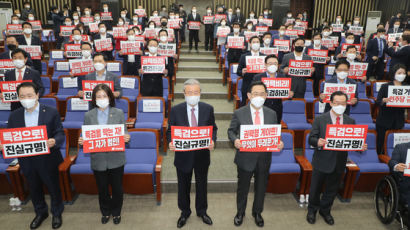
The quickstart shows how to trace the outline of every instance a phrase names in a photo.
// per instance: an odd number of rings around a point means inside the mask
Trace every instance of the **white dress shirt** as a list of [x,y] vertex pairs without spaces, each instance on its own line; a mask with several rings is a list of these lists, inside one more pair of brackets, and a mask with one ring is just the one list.
[[[264,123],[264,118],[263,107],[262,107],[257,111],[259,111],[260,123],[262,126]],[[256,110],[251,104],[250,107],[252,117],[252,121],[254,125],[255,123],[255,119],[256,113],[255,115]]]
[[294,52],[295,60],[303,60],[303,53],[299,56],[297,56],[296,52]]
[[188,117],[189,125],[192,126],[191,121],[191,109],[193,108],[195,109],[194,112],[196,118],[197,124],[198,125],[199,125],[198,122],[198,111],[199,109],[198,104],[193,107],[187,104],[187,113]]
[[24,35],[25,40],[28,46],[31,46],[31,40],[32,36],[30,35],[28,38]]

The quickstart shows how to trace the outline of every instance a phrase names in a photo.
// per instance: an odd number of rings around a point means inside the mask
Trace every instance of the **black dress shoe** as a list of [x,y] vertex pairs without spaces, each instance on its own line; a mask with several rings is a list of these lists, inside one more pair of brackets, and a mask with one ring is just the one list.
[[324,218],[325,222],[329,225],[334,225],[334,220],[331,214],[330,213],[328,214],[323,214],[323,213],[319,211],[319,214]]
[[246,215],[244,214],[240,214],[238,212],[234,218],[234,225],[236,226],[240,226],[242,224],[244,216]]
[[254,217],[256,225],[259,227],[263,227],[264,226],[264,222],[263,218],[260,213],[253,213],[252,216]]
[[113,219],[113,223],[115,224],[119,224],[121,221],[121,216],[114,216]]
[[33,220],[30,225],[30,229],[37,229],[48,216],[48,213],[41,215],[36,215],[36,216]]
[[57,229],[61,227],[62,225],[62,217],[61,215],[59,216],[53,216],[52,219],[52,227],[53,229]]
[[203,222],[206,224],[211,225],[213,224],[212,220],[206,213],[203,215],[198,217],[201,217]]
[[185,225],[188,218],[189,217],[185,217],[181,215],[177,222],[177,227],[180,228],[181,228]]
[[110,218],[110,216],[102,216],[101,221],[102,225],[103,224],[109,223],[108,222]]
[[314,212],[308,212],[307,216],[306,218],[308,223],[313,224],[315,223],[316,219],[316,213]]

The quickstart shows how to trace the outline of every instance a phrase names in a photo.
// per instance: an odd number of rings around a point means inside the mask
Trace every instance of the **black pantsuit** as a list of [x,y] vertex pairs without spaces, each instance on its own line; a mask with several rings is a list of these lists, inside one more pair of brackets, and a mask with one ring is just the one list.
[[[93,171],[96,181],[98,189],[99,201],[100,209],[103,216],[120,216],[123,203],[123,189],[122,185],[124,170],[124,166],[119,167],[111,169],[107,169],[106,171]],[[110,196],[109,187],[113,188],[112,189],[112,196]]]

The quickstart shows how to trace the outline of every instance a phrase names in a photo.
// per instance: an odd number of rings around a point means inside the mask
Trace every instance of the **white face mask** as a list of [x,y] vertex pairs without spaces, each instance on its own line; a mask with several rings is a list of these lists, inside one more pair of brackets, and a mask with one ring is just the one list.
[[333,106],[332,109],[336,114],[341,115],[345,112],[346,106],[340,105],[336,106]]
[[285,31],[281,30],[279,32],[280,35],[284,35],[285,33]]
[[98,17],[97,15],[95,18],[96,21],[99,21],[100,19],[99,15]]
[[327,31],[326,31],[324,32],[323,33],[324,36],[329,36],[331,33]]
[[79,16],[73,16],[74,21],[75,20],[78,20]]
[[24,31],[25,34],[31,34],[32,33],[32,29],[28,28],[25,28]]
[[106,32],[106,28],[104,27],[103,27],[99,29],[100,33],[105,33]]
[[126,17],[126,14],[121,14],[121,17],[124,18]]
[[403,82],[406,77],[406,75],[404,74],[396,74],[395,76],[395,80],[397,80],[399,82]]
[[88,17],[90,14],[90,12],[89,11],[85,11],[85,13]]
[[397,29],[397,27],[398,29],[400,25],[394,25],[393,27]]
[[100,71],[104,69],[105,67],[103,63],[94,63],[94,68],[98,71]]
[[292,17],[292,14],[287,14],[287,17],[290,18]]
[[259,108],[261,108],[263,105],[265,101],[266,100],[262,97],[258,96],[256,97],[255,97],[251,99],[251,103],[254,107]]
[[248,25],[247,27],[250,31],[253,27],[253,25]]
[[225,26],[226,24],[225,20],[224,22],[223,20],[221,23],[222,26]]
[[347,26],[350,27],[351,25],[351,23],[347,23]]
[[71,26],[71,22],[65,22],[66,27],[67,26]]
[[234,13],[232,12],[228,12],[228,16],[229,14],[230,16]]
[[104,109],[108,107],[109,103],[109,102],[108,98],[104,98],[106,99],[97,99],[96,101],[96,105],[100,108]]
[[33,17],[28,17],[29,21],[32,21],[36,19]]
[[194,15],[196,13],[196,9],[193,9],[192,12]]
[[316,45],[317,46],[321,44],[321,40],[313,40],[315,46]]
[[12,24],[19,24],[19,20],[12,20]]
[[271,39],[268,38],[264,40],[264,43],[268,45],[271,43]]
[[211,10],[207,10],[207,13],[210,14],[211,14],[212,11]]
[[251,49],[255,51],[259,50],[260,46],[260,44],[258,43],[252,43],[251,48],[253,48]]
[[104,11],[108,12],[106,11],[108,11],[108,7],[104,7]]
[[338,72],[336,73],[338,78],[342,80],[346,79],[346,78],[348,75],[348,73],[343,71],[344,72]]
[[138,17],[134,17],[133,20],[134,22],[138,21]]
[[196,106],[199,102],[200,100],[200,96],[185,96],[185,101],[186,101],[188,105],[192,106]]
[[346,39],[346,44],[353,44],[354,40],[348,39],[347,41]]
[[250,14],[250,17],[254,18],[252,17],[256,16],[254,14]]
[[82,52],[82,56],[86,58],[90,57],[91,55],[91,51],[87,50],[83,50]]
[[156,17],[159,15],[156,13],[154,13],[153,16]]
[[355,59],[356,58],[356,54],[351,53],[347,53],[346,55],[347,59],[351,60],[351,61]]
[[20,100],[21,105],[26,109],[30,109],[34,107],[37,101],[37,99],[22,99],[24,100]]
[[234,33],[237,33],[241,31],[239,30],[241,29],[237,28],[232,29],[234,30]]
[[353,23],[356,25],[360,24],[359,23],[359,21],[354,21]]
[[341,19],[339,18],[336,19],[337,22],[341,22]]
[[133,35],[129,35],[128,38],[129,41],[135,41],[135,36]]
[[157,53],[157,47],[151,46],[148,47],[150,53],[154,54]]
[[151,29],[154,29],[155,27],[155,25],[151,25],[153,24],[149,25],[150,30]]
[[161,36],[160,39],[161,42],[166,42],[168,40],[167,36]]
[[121,26],[125,24],[124,23],[123,21],[119,21],[118,24],[119,25]]
[[[21,16],[21,14],[15,14],[20,18]],[[58,14],[58,11],[57,12]]]
[[83,38],[82,37],[81,35],[75,35],[73,36],[74,40],[79,41]]
[[276,72],[278,68],[276,65],[270,65],[267,69],[268,72],[271,73],[276,73]]
[[19,59],[15,59],[14,58],[13,63],[16,67],[20,69],[24,67],[25,63],[24,60]]

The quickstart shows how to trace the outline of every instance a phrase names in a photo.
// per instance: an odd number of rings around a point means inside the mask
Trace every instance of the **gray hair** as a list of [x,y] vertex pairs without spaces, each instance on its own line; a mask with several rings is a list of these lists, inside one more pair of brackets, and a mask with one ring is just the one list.
[[200,82],[197,80],[192,78],[187,80],[184,82],[183,92],[184,91],[185,93],[185,89],[187,85],[198,85],[200,88]]

